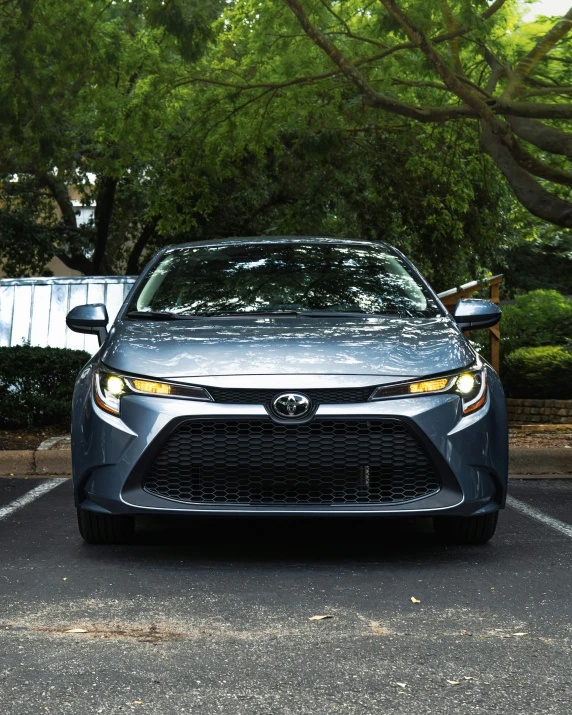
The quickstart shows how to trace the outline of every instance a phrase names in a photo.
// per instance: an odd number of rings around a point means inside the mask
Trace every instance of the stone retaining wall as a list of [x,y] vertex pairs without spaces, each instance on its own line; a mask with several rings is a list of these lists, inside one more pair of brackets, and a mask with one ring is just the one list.
[[560,400],[550,399],[546,400],[530,399],[521,399],[507,398],[507,405],[509,422],[518,424],[529,423],[572,424],[572,400]]

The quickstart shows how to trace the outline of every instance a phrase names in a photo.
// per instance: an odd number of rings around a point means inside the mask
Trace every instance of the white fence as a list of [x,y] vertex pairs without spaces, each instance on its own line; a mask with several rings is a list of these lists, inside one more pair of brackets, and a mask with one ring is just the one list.
[[135,280],[133,276],[112,276],[108,277],[68,277],[0,279],[0,346],[11,346],[26,343],[36,346],[47,346],[85,350],[92,354],[98,349],[97,336],[74,333],[67,328],[65,318],[68,312],[75,306],[88,303],[104,303],[107,308],[111,325]]

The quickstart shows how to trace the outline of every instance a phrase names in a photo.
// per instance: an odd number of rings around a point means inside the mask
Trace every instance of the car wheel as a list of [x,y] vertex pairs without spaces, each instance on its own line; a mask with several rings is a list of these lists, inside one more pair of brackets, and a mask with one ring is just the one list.
[[127,515],[116,515],[100,513],[86,510],[79,508],[77,510],[79,531],[84,540],[88,543],[93,544],[118,544],[127,543],[133,538],[135,521],[133,516]]
[[495,533],[498,519],[498,511],[481,515],[465,517],[434,517],[433,519],[435,532],[440,539],[450,544],[459,544],[474,545],[483,544],[489,541]]

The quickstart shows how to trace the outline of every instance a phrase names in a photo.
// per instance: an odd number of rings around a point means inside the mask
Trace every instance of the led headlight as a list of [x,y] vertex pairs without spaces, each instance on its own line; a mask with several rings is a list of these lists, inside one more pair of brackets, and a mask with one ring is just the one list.
[[486,369],[482,366],[481,368],[470,372],[463,373],[457,377],[454,388],[456,392],[461,395],[463,403],[463,413],[468,414],[477,410],[485,404],[487,395],[486,382]]
[[377,400],[406,396],[416,396],[435,393],[455,393],[461,396],[463,407],[463,414],[468,414],[478,409],[484,405],[486,400],[486,369],[480,361],[475,368],[457,374],[412,382],[407,382],[386,386],[382,386],[376,389],[370,399]]
[[112,374],[97,370],[94,375],[94,397],[97,404],[101,409],[119,416],[121,396],[127,391],[127,386],[124,379],[118,375]]
[[475,389],[476,381],[475,376],[471,373],[464,373],[457,378],[456,383],[457,390],[463,395],[469,395]]
[[175,383],[164,383],[146,379],[116,374],[102,369],[96,369],[94,376],[94,399],[99,407],[112,414],[119,415],[120,411],[121,398],[125,395],[145,394],[149,395],[168,396],[196,400],[211,401],[211,397],[207,391],[200,387],[183,385]]

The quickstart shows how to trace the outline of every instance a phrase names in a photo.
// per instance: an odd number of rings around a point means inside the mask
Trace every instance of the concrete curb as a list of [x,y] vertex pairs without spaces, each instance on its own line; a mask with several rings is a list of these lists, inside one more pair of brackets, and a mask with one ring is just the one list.
[[[572,478],[572,449],[566,448],[514,448],[510,450],[509,467],[509,475],[514,478],[540,477],[547,478]],[[67,449],[35,450],[12,450],[0,451],[0,477],[31,475],[71,475],[71,450]]]
[[509,475],[547,475],[572,475],[572,449],[566,448],[514,448],[510,450],[509,461]]
[[71,450],[67,449],[63,450],[37,450],[35,453],[35,470],[36,474],[40,474],[71,475],[72,470],[71,461]]
[[34,451],[30,450],[6,450],[0,452],[0,476],[8,476],[11,474],[29,474],[35,472],[34,455]]
[[52,451],[46,450],[6,450],[0,452],[0,477],[8,477],[18,475],[71,475],[71,450],[56,450]]

